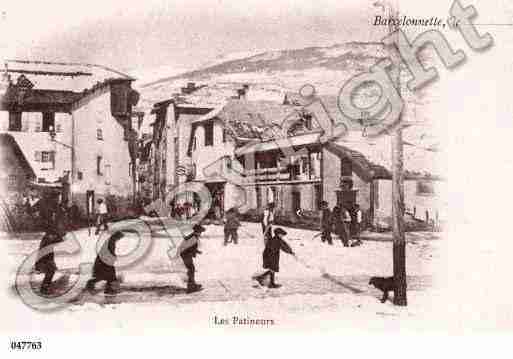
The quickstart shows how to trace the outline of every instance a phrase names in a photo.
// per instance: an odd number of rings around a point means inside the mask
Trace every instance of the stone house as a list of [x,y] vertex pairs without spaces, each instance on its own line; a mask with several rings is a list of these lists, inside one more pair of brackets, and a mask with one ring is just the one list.
[[137,102],[139,94],[130,87],[134,79],[129,76],[99,65],[58,63],[34,61],[9,60],[2,76],[7,85],[0,101],[0,125],[2,133],[9,134],[16,142],[33,170],[35,182],[60,184],[66,196],[86,212],[94,210],[94,198],[111,196],[121,200],[133,196],[133,184],[131,179],[132,165],[136,158],[134,131],[132,127],[132,108]]
[[[295,105],[264,101],[229,100],[223,105],[192,122],[189,153],[196,167],[195,176],[191,180],[203,182],[207,187],[223,192],[223,209],[240,204],[240,187],[244,188],[244,207],[260,210],[269,202],[274,202],[278,210],[285,215],[295,215],[298,211],[317,212],[322,199],[327,201],[330,207],[341,205],[351,208],[358,202],[366,216],[366,220],[371,223],[384,220],[391,215],[390,137],[386,136],[371,141],[363,137],[361,131],[356,131],[357,126],[346,121],[333,112],[336,121],[347,123],[347,134],[333,142],[322,144],[319,140],[323,132],[315,119],[315,115]],[[441,179],[431,171],[434,163],[433,152],[407,143],[405,147],[405,201],[407,211],[423,218],[426,213],[433,218],[439,211],[437,201],[428,197],[440,198]],[[329,111],[335,111],[336,97],[324,101]],[[233,183],[233,178],[237,178],[240,183]]]

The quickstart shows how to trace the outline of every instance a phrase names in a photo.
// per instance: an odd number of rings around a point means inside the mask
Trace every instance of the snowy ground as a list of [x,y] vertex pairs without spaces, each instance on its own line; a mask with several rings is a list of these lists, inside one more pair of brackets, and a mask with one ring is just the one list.
[[[283,287],[273,290],[258,288],[249,277],[261,267],[261,255],[263,247],[259,224],[243,223],[239,245],[222,246],[222,226],[208,225],[202,241],[202,254],[196,258],[197,280],[206,287],[203,291],[190,295],[184,294],[180,276],[173,272],[168,255],[169,239],[162,236],[155,237],[150,255],[137,265],[122,271],[124,279],[117,297],[105,297],[101,291],[97,295],[82,294],[67,308],[52,314],[37,313],[20,302],[13,285],[16,269],[26,255],[37,249],[38,241],[27,236],[1,241],[9,258],[3,261],[2,273],[13,316],[4,318],[11,329],[27,330],[23,317],[32,322],[31,327],[35,331],[48,329],[93,331],[97,328],[131,331],[142,321],[152,320],[152,328],[169,325],[169,320],[181,327],[215,327],[214,317],[232,320],[234,316],[244,318],[273,320],[275,328],[321,328],[351,326],[358,321],[358,329],[400,329],[409,321],[414,327],[425,319],[432,319],[433,306],[439,296],[445,265],[445,240],[426,234],[412,234],[407,237],[408,308],[395,307],[391,302],[379,303],[380,292],[368,286],[369,276],[392,276],[392,244],[382,236],[369,236],[361,247],[345,248],[337,239],[332,247],[321,243],[319,237],[311,239],[317,232],[287,228],[289,242],[297,254],[310,268],[306,267],[286,254],[282,254],[277,280]],[[87,229],[74,233],[82,247],[80,254],[68,257],[57,256],[57,266],[71,275],[70,281],[74,283],[79,263],[94,262],[97,237],[88,235]],[[138,241],[133,237],[122,240],[118,248],[121,253],[128,253]],[[36,282],[41,280],[41,276],[36,276]],[[226,328],[239,327],[230,325]]]

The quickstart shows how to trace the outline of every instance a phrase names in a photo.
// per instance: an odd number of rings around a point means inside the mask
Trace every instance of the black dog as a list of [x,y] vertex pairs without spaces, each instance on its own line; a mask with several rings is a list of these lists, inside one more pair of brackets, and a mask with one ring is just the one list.
[[394,278],[392,277],[371,277],[368,285],[372,285],[383,292],[383,296],[381,300],[382,304],[383,303],[388,299],[388,295],[389,291],[394,291],[395,287],[394,286]]

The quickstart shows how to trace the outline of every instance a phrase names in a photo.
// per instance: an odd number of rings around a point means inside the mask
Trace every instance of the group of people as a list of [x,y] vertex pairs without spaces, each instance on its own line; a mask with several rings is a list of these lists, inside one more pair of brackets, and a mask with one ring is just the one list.
[[183,202],[185,203],[171,203],[171,211],[170,216],[176,219],[183,219],[181,220],[189,219],[191,218],[196,210],[192,204],[193,203],[187,202]]
[[[40,288],[40,292],[45,295],[51,293],[51,286],[52,280],[57,270],[53,249],[58,244],[63,242],[67,231],[74,229],[78,210],[75,205],[69,206],[67,202],[62,200],[62,196],[60,196],[55,193],[48,193],[44,196],[40,196],[37,190],[33,189],[26,197],[24,203],[25,211],[35,225],[44,232],[39,247],[40,256],[36,260],[34,268],[37,272],[43,273],[44,277]],[[108,229],[107,219],[108,214],[107,205],[103,199],[98,199],[96,210],[96,234],[99,234],[102,227],[106,232]],[[121,239],[120,234],[115,234],[114,239]],[[109,285],[107,292],[111,289]]]
[[330,210],[327,201],[321,201],[321,241],[333,245],[333,240],[331,234],[335,233],[339,238],[345,247],[361,245],[360,233],[362,229],[363,221],[363,214],[358,204],[355,204],[354,208],[349,209],[339,206],[334,206],[332,211]]
[[[279,272],[280,252],[282,251],[297,258],[292,248],[285,240],[287,233],[283,228],[274,228],[275,218],[275,204],[270,202],[264,211],[260,221],[264,243],[264,249],[262,255],[263,270],[251,277],[261,285],[267,284],[270,289],[280,287],[275,281],[275,274]],[[362,219],[361,210],[356,206],[352,217],[348,209],[335,206],[331,212],[326,202],[322,202],[321,213],[321,241],[333,244],[331,233],[336,233],[345,246],[349,246],[352,233],[356,233],[356,239],[351,245],[361,243],[358,236]],[[67,229],[62,222],[61,206],[56,203],[48,203],[43,207],[40,201],[35,198],[31,197],[27,206],[29,212],[33,214],[37,213],[45,225],[45,233],[40,244],[40,250],[62,242]],[[106,281],[105,294],[115,294],[114,284],[118,279],[114,263],[104,263],[102,252],[108,251],[112,258],[116,258],[116,243],[126,235],[123,231],[115,231],[106,240],[94,263],[92,276],[85,288],[92,291],[98,281]],[[200,238],[205,228],[198,224],[193,226],[192,233],[184,237],[177,250],[177,257],[182,261],[187,273],[187,293],[192,293],[202,289],[201,285],[196,282],[195,273],[194,258],[200,253]],[[37,261],[35,265],[35,270],[45,274],[41,287],[41,293],[49,295],[53,276],[57,269],[54,258],[53,250],[44,253]],[[224,235],[224,246],[229,243],[238,244],[238,230],[240,226],[239,213],[235,207],[225,212]],[[108,230],[107,219],[108,213],[106,203],[99,198],[97,209],[97,235],[103,225],[104,230]]]

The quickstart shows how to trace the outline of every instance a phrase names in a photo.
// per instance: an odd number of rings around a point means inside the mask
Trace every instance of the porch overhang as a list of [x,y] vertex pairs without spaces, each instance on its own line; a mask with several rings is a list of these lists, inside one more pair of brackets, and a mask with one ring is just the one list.
[[235,150],[236,156],[242,156],[248,154],[283,149],[285,148],[298,147],[310,145],[320,144],[321,131],[313,132],[301,135],[275,139],[274,140],[259,142],[253,142],[239,148]]

